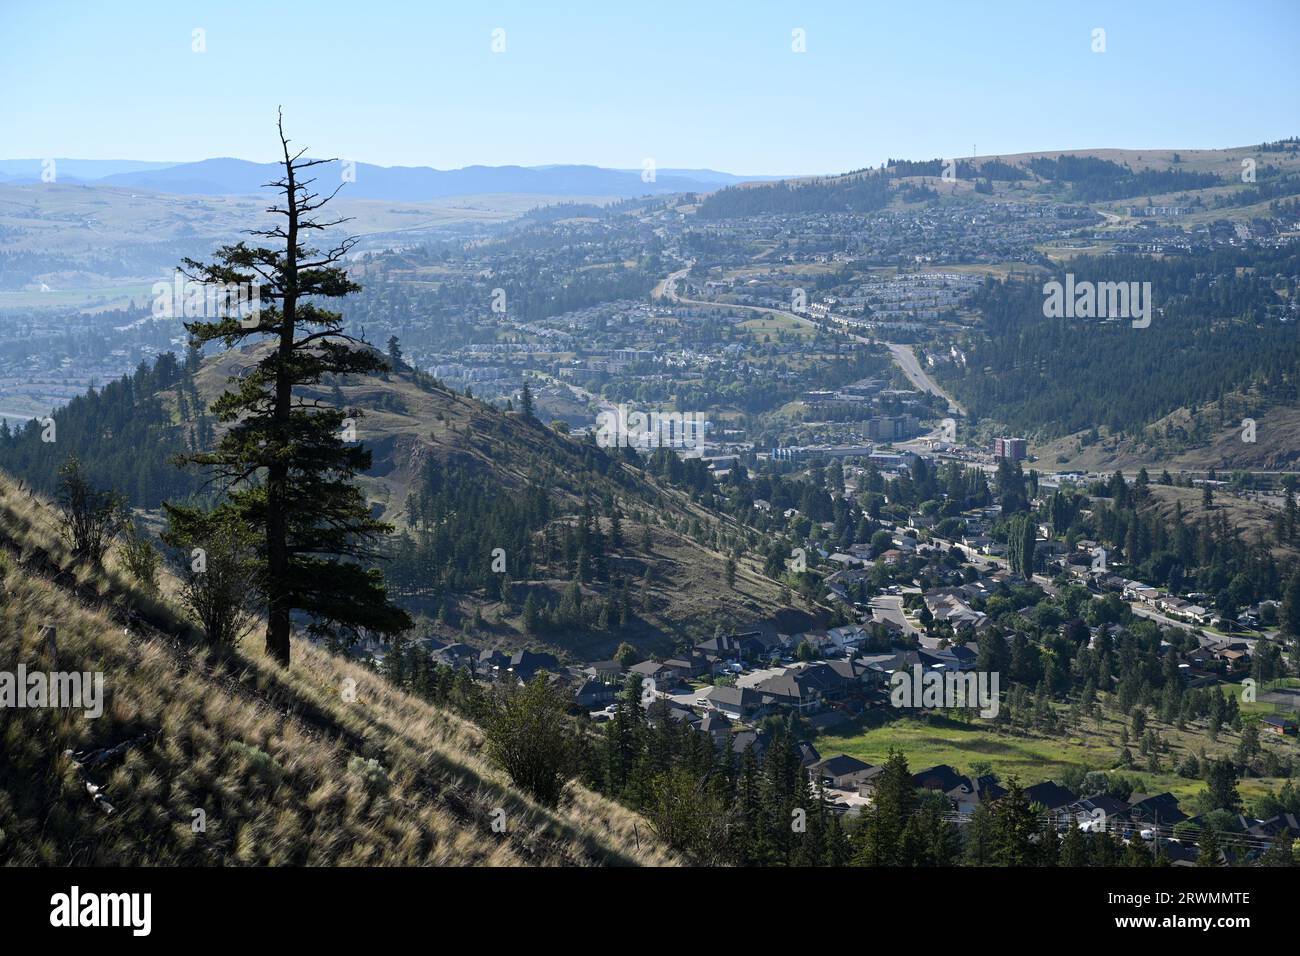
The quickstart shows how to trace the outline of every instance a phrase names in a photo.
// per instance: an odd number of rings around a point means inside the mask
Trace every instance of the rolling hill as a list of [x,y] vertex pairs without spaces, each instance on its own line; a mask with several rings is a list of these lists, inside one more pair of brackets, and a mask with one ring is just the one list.
[[[653,180],[643,180],[641,170],[611,169],[589,165],[563,164],[530,167],[474,165],[448,171],[422,167],[383,166],[357,162],[348,164],[350,195],[355,198],[419,202],[458,196],[489,194],[524,194],[538,196],[607,196],[625,198],[646,195],[707,190],[744,181],[750,178],[713,170],[657,169]],[[279,177],[278,165],[224,157],[181,163],[56,159],[54,168],[62,182],[125,188],[180,195],[224,196],[261,194],[263,185]],[[44,160],[0,160],[0,181],[17,184],[42,182]],[[321,183],[344,182],[342,160],[318,168],[316,175]]]
[[790,178],[773,183],[752,181],[727,185],[704,199],[698,212],[705,219],[741,218],[746,216],[816,212],[871,212],[909,200],[904,191],[920,186],[937,190],[930,202],[1065,201],[1123,214],[1130,200],[1173,203],[1177,197],[1196,197],[1202,201],[1185,214],[1188,222],[1200,221],[1197,216],[1247,220],[1271,199],[1300,195],[1300,145],[1294,139],[1277,143],[1217,149],[1091,149],[1051,150],[1012,154],[941,158],[924,161],[891,160],[880,168],[866,168],[831,176]]

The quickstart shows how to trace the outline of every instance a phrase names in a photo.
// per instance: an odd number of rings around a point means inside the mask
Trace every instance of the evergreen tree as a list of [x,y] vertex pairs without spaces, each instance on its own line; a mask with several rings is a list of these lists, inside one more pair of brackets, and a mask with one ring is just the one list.
[[1088,862],[1086,842],[1083,834],[1072,817],[1069,826],[1062,841],[1058,860],[1059,866],[1073,868],[1086,866]]
[[400,370],[405,367],[405,363],[399,341],[396,335],[391,335],[387,342],[387,358],[389,368],[394,371]]
[[1279,614],[1279,626],[1282,633],[1287,635],[1297,641],[1297,645],[1300,646],[1300,570],[1296,570],[1289,578],[1283,596]]
[[1298,865],[1294,852],[1294,841],[1288,828],[1283,828],[1265,853],[1260,857],[1260,864],[1264,866],[1277,867],[1294,867]]
[[521,411],[525,419],[530,420],[535,419],[533,398],[530,386],[526,378],[525,378],[522,389],[521,398]]
[[1197,841],[1198,847],[1198,855],[1196,861],[1197,867],[1216,867],[1220,866],[1221,849],[1217,831],[1213,826],[1206,826],[1200,834]]
[[[185,456],[188,461],[213,468],[229,499],[218,508],[256,530],[264,542],[261,588],[267,603],[266,651],[278,664],[289,665],[291,618],[296,610],[309,616],[311,633],[337,641],[353,640],[362,630],[391,635],[411,626],[408,615],[389,601],[381,572],[361,562],[379,555],[377,544],[392,527],[375,519],[353,478],[371,467],[371,454],[351,438],[347,413],[304,398],[301,389],[320,383],[325,376],[376,372],[385,367],[383,358],[364,343],[342,333],[342,316],[321,307],[321,300],[346,296],[359,288],[339,265],[357,240],[349,238],[324,254],[304,244],[310,234],[338,225],[341,220],[321,221],[312,214],[332,199],[311,192],[303,172],[329,161],[302,159],[305,149],[292,154],[280,123],[284,175],[272,185],[284,195],[269,211],[285,220],[252,235],[283,243],[283,248],[251,247],[244,242],[222,247],[212,265],[184,259],[189,277],[221,287],[254,288],[261,307],[250,316],[229,313],[185,324],[195,348],[219,339],[228,349],[269,338],[270,345],[234,390],[225,392],[212,407],[227,428],[214,450]],[[167,504],[171,543],[201,540],[219,515],[192,507]]]
[[1007,793],[994,805],[994,861],[1000,866],[1027,866],[1033,864],[1034,850],[1032,838],[1038,831],[1037,819],[1023,789],[1015,777],[1010,777],[1007,784]]
[[900,752],[891,749],[877,783],[873,806],[865,815],[857,830],[854,863],[860,866],[905,866],[915,862],[905,854],[904,832],[916,806],[917,797],[905,756]]
[[977,805],[965,830],[965,841],[964,862],[970,866],[987,866],[993,864],[995,844],[995,820],[990,804],[982,802]]

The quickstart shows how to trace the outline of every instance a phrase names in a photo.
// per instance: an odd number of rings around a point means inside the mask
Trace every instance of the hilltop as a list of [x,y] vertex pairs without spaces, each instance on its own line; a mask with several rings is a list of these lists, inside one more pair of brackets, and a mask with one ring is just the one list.
[[1130,207],[1179,206],[1178,217],[1191,224],[1217,219],[1248,221],[1275,199],[1300,195],[1300,150],[1294,140],[1276,144],[1261,144],[1220,149],[1141,149],[1091,148],[914,160],[890,160],[878,168],[865,168],[828,176],[790,178],[775,183],[753,182],[735,184],[707,196],[698,211],[702,218],[713,219],[778,213],[843,212],[865,213],[917,203],[986,202],[1069,202],[1090,207],[1115,224],[1131,218]]
[[[405,694],[371,671],[296,641],[293,668],[283,671],[258,652],[212,655],[196,639],[170,598],[176,583],[166,578],[157,598],[138,593],[120,570],[113,554],[101,573],[73,563],[58,535],[56,517],[47,503],[0,475],[0,655],[8,665],[43,671],[103,672],[103,716],[87,720],[79,710],[5,708],[0,719],[0,864],[85,865],[657,865],[673,862],[635,815],[573,783],[557,810],[547,810],[516,790],[481,756],[482,732],[463,718]],[[505,812],[506,832],[493,832],[493,813]]]

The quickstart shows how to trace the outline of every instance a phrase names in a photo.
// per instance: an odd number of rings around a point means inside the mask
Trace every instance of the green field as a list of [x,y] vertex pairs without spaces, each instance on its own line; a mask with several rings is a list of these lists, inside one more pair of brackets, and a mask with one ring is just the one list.
[[[1034,732],[997,732],[980,720],[967,725],[940,719],[902,718],[875,729],[850,728],[845,732],[821,733],[814,741],[823,758],[842,752],[874,764],[883,763],[891,747],[902,751],[913,771],[945,763],[968,775],[976,762],[987,762],[1003,781],[1014,774],[1026,785],[1053,779],[1059,781],[1063,772],[1072,767],[1099,770],[1118,769],[1120,722],[1108,712],[1100,728],[1091,718],[1060,736],[1048,736]],[[1172,767],[1189,752],[1215,757],[1234,752],[1241,737],[1226,726],[1212,743],[1202,728],[1190,725],[1185,732],[1151,719],[1147,723],[1169,742],[1172,752],[1161,755],[1162,773],[1153,774],[1139,768],[1146,764],[1133,739],[1128,746],[1138,767],[1119,771],[1142,781],[1141,791],[1151,793],[1168,790],[1182,801],[1194,797],[1204,786],[1200,780],[1179,777]],[[1270,789],[1277,790],[1284,780],[1272,778],[1250,778],[1239,781],[1239,789],[1246,803]],[[1295,756],[1298,751],[1295,739],[1280,744],[1264,739],[1263,746]]]
[[786,317],[776,312],[767,312],[760,318],[751,319],[739,323],[739,327],[750,333],[756,340],[761,342],[764,335],[775,337],[778,333],[793,334],[805,338],[813,338],[817,329],[793,317]]
[[52,289],[44,292],[28,290],[0,292],[0,309],[59,308],[101,309],[126,307],[133,298],[137,305],[147,304],[152,299],[152,285],[135,282],[125,282],[120,285],[112,285],[81,289]]

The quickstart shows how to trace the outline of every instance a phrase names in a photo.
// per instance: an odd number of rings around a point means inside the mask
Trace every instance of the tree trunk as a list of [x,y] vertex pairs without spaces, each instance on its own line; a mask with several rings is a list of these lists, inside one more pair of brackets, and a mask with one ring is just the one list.
[[285,466],[277,466],[269,469],[267,485],[267,546],[268,566],[267,571],[268,621],[265,652],[279,664],[287,667],[290,662],[290,634],[291,626],[287,575],[288,563],[285,523],[281,495],[287,476]]
[[[268,469],[267,491],[268,625],[266,635],[266,653],[286,668],[290,662],[291,600],[288,581],[289,554],[283,496],[288,480],[288,465],[280,459]],[[298,207],[293,165],[285,145],[287,180],[286,196],[287,222],[286,254],[283,275],[282,313],[273,412],[275,426],[272,441],[281,448],[287,442],[291,418],[292,386],[289,369],[293,354],[296,312]]]

